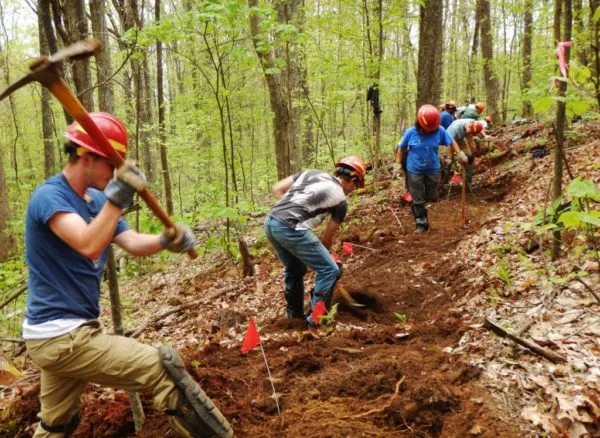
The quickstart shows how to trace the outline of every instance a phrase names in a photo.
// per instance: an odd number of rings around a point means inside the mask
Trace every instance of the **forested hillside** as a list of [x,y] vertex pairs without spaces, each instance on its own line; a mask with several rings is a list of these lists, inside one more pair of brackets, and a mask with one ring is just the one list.
[[[150,345],[169,344],[180,350],[189,371],[228,419],[237,436],[445,436],[600,436],[600,247],[600,146],[600,1],[596,0],[358,0],[147,0],[0,0],[0,92],[42,66],[83,40],[98,42],[101,50],[51,65],[88,112],[109,112],[125,123],[128,137],[128,157],[134,159],[167,218],[188,225],[197,243],[195,259],[168,252],[138,258],[112,244],[100,290],[101,320],[106,333],[120,333]],[[34,189],[69,165],[64,133],[77,116],[37,74],[0,100],[0,436],[32,436],[39,418],[40,369],[27,354],[21,326],[26,315],[29,270],[25,258],[26,210]],[[350,303],[338,291],[321,327],[285,318],[284,270],[261,225],[275,201],[270,190],[278,181],[307,169],[338,170],[341,158],[358,155],[367,163],[366,186],[348,194],[348,214],[330,249],[340,255],[345,269],[339,282],[350,292]],[[470,175],[455,161],[438,160],[449,173],[439,186],[439,202],[428,203],[429,230],[415,235],[419,216],[407,195],[410,169],[400,167],[396,146],[411,129],[420,129],[417,111],[428,103],[453,118],[472,113],[480,126],[468,159]],[[91,384],[83,394],[77,437],[174,436],[171,426],[146,393],[138,395]],[[131,229],[143,234],[161,234],[165,226],[137,194],[133,205],[122,212]],[[239,352],[250,317],[256,322],[264,351]],[[306,290],[314,289],[311,274],[307,275]]]

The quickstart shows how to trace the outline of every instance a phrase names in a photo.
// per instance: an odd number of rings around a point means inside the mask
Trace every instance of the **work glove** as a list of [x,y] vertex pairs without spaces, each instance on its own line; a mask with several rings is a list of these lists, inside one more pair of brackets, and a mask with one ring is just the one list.
[[403,175],[404,171],[401,164],[397,163],[393,163],[391,166],[391,171],[392,175],[400,177]]
[[459,151],[459,152],[457,155],[458,161],[463,165],[469,164],[468,163],[469,161],[467,156],[463,151]]
[[172,228],[166,228],[160,236],[160,242],[163,248],[176,253],[188,252],[194,249],[196,245],[196,242],[192,232],[186,225],[179,223]]
[[145,176],[135,164],[134,160],[126,160],[118,169],[115,177],[109,182],[104,191],[104,193],[109,201],[115,205],[123,209],[131,206],[133,202],[133,197],[136,192],[140,192],[146,187],[147,181]]

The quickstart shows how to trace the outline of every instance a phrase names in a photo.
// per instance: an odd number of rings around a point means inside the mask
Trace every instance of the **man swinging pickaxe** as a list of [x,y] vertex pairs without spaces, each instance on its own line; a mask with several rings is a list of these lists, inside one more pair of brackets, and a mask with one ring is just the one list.
[[[152,392],[155,408],[170,416],[173,429],[183,436],[198,438],[231,438],[234,432],[227,420],[186,369],[183,360],[175,350],[166,346],[153,347],[129,338],[103,333],[100,323],[100,283],[108,245],[114,243],[134,256],[152,255],[164,250],[192,253],[195,243],[191,230],[181,224],[173,225],[145,188],[146,180],[139,168],[130,160],[124,160],[128,143],[127,130],[123,123],[111,114],[101,112],[88,114],[57,73],[57,64],[66,58],[75,59],[92,55],[101,45],[93,40],[76,44],[49,58],[43,57],[32,64],[30,73],[0,95],[0,100],[14,90],[32,81],[39,81],[52,92],[76,121],[69,125],[65,134],[69,141],[64,148],[70,157],[61,172],[49,178],[32,193],[27,207],[25,228],[26,256],[29,269],[27,310],[22,332],[28,354],[41,370],[40,421],[33,437],[71,437],[78,425],[81,395],[89,382],[130,391]],[[129,228],[121,216],[123,209],[131,205],[135,192],[139,192],[167,227],[162,234],[140,233]]]
[[[95,38],[78,42],[48,57],[43,56],[32,62],[29,68],[30,72],[11,85],[0,94],[0,101],[14,91],[31,82],[35,81],[40,83],[45,87],[55,96],[65,109],[81,126],[94,141],[101,151],[115,168],[119,168],[124,161],[120,154],[115,150],[104,134],[97,126],[81,103],[63,79],[59,75],[58,67],[65,59],[73,60],[84,59],[91,56],[101,50],[101,42]],[[168,230],[175,230],[175,225],[162,209],[155,198],[145,187],[139,194],[156,216]],[[194,250],[190,250],[187,255],[193,259],[197,256]]]

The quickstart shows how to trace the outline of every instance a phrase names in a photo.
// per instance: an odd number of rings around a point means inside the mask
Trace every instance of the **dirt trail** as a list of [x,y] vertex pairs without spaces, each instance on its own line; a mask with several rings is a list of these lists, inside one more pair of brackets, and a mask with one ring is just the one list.
[[[479,370],[470,366],[459,357],[443,352],[444,348],[455,344],[464,331],[460,316],[453,311],[453,301],[466,292],[448,287],[462,273],[446,255],[463,237],[485,225],[493,206],[484,199],[499,200],[506,192],[506,182],[500,181],[489,187],[482,187],[469,194],[469,224],[462,228],[460,221],[460,196],[457,192],[428,209],[432,230],[424,235],[413,235],[414,226],[408,207],[399,207],[400,194],[397,188],[375,196],[363,196],[341,238],[377,249],[375,253],[358,249],[345,263],[352,275],[346,274],[342,280],[347,287],[361,286],[381,296],[383,312],[370,312],[366,321],[341,311],[336,319],[338,327],[333,331],[309,332],[286,326],[276,319],[261,325],[261,334],[288,330],[291,335],[281,340],[264,343],[279,398],[282,414],[278,416],[262,357],[257,349],[244,357],[237,348],[226,349],[211,344],[201,352],[185,350],[184,354],[195,366],[190,369],[233,424],[237,436],[258,437],[347,437],[380,436],[413,437],[520,436],[517,421],[506,412],[496,411],[487,391],[478,384]],[[142,437],[164,436],[168,429],[164,417],[151,414]],[[390,197],[403,224],[404,234],[385,204],[376,204],[383,196]],[[400,324],[394,312],[406,315],[409,322]],[[262,264],[261,272],[268,272],[275,259]],[[78,436],[86,436],[83,429]]]
[[[455,188],[449,201],[442,192],[443,200],[429,208],[431,231],[423,235],[413,235],[414,223],[408,206],[400,206],[399,183],[375,195],[362,194],[341,239],[377,249],[373,252],[356,248],[353,256],[343,258],[348,271],[341,281],[348,287],[366,288],[381,297],[380,313],[370,312],[365,320],[344,312],[338,313],[334,328],[311,332],[288,325],[276,318],[259,323],[261,334],[285,333],[264,344],[282,412],[278,415],[262,357],[258,349],[242,356],[238,348],[225,349],[215,341],[201,351],[195,348],[182,351],[191,371],[227,417],[239,437],[361,437],[365,436],[408,437],[515,437],[520,436],[518,418],[497,408],[486,390],[478,383],[479,371],[459,356],[445,353],[443,348],[455,345],[465,330],[461,316],[453,310],[453,302],[468,291],[452,289],[451,284],[460,284],[461,269],[447,255],[459,241],[487,224],[495,204],[507,193],[508,181],[496,181],[493,186],[480,186],[468,195],[469,223],[461,228],[459,188]],[[82,401],[82,422],[75,437],[112,437],[133,436],[133,427],[126,395],[94,389],[87,392]],[[144,395],[147,418],[141,437],[173,436],[163,415],[152,410],[150,396]],[[20,413],[30,412],[29,421],[34,423],[37,393],[35,389],[22,397]],[[266,278],[280,263],[271,258],[261,261],[261,275]],[[387,206],[392,204],[403,225],[403,231]],[[394,313],[405,314],[409,322],[400,323]],[[198,283],[212,278],[197,278]]]

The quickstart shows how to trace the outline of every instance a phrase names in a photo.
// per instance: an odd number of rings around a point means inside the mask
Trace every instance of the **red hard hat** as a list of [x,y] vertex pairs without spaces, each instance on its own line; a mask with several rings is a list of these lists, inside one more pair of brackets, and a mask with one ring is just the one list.
[[439,111],[432,105],[428,104],[424,104],[418,111],[417,118],[417,122],[420,126],[425,132],[432,132],[438,129],[441,120]]
[[470,130],[471,133],[480,133],[484,128],[484,123],[480,122],[473,122],[469,124],[471,125]]
[[357,177],[359,181],[359,186],[360,188],[364,187],[364,180],[366,172],[366,166],[364,162],[361,157],[355,156],[348,156],[339,161],[336,165],[336,169],[341,168],[346,169],[345,173],[351,177]]
[[[122,122],[112,115],[104,112],[93,112],[88,115],[95,123],[101,132],[105,135],[109,142],[122,158],[125,158],[128,147],[128,136],[126,128]],[[75,121],[68,126],[64,136],[74,143],[96,154],[106,158],[106,156],[79,123]]]

